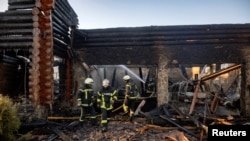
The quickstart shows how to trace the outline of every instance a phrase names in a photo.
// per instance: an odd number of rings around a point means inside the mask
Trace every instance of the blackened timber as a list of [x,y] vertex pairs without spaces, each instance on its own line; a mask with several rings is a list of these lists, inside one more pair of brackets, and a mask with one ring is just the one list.
[[70,5],[67,0],[61,0],[63,1],[59,1],[61,2],[57,4],[63,9],[63,13],[65,10],[66,14],[66,18],[65,20],[69,22],[68,25],[71,26],[76,26],[78,23],[78,19],[75,17],[77,17],[76,13],[72,10],[72,6],[71,8]]
[[33,23],[20,23],[22,24],[18,23],[0,23],[0,28],[13,28],[17,29],[22,28],[33,28],[32,25],[33,27]]
[[248,39],[250,36],[250,31],[249,34],[244,33],[242,34],[237,33],[231,34],[217,34],[213,35],[207,34],[202,36],[200,35],[187,35],[169,36],[147,36],[143,37],[139,36],[121,37],[108,37],[92,38],[88,37],[85,43],[92,42],[123,42],[128,41],[126,42],[144,41],[161,41],[176,40],[174,41],[183,40],[188,40],[192,41],[193,40],[210,39],[220,40],[227,39],[232,39],[230,40],[237,39]]
[[53,32],[57,32],[55,33],[62,35],[60,36],[68,37],[70,35],[66,33],[68,32],[64,30],[60,30],[62,29],[55,27],[57,26],[53,26]]
[[10,42],[11,40],[11,42],[15,41],[20,42],[18,41],[23,42],[28,42],[26,41],[30,42],[34,39],[33,38],[32,36],[0,36],[0,42],[4,42],[2,41],[6,42]]
[[108,32],[108,30],[105,32],[104,33],[100,32],[91,32],[91,30],[80,30],[87,33],[89,38],[101,38],[106,37],[104,38],[113,37],[117,37],[117,38],[121,37],[142,36],[150,37],[155,36],[177,36],[181,35],[181,36],[185,35],[189,36],[190,35],[208,35],[233,34],[249,34],[250,32],[250,27],[246,29],[240,29],[222,30],[208,30],[210,31],[202,30],[201,31],[189,30],[185,31],[185,30],[164,31],[165,30],[157,31],[151,31],[133,32],[129,32],[125,30],[123,31],[125,32]]
[[53,25],[56,21],[57,24],[65,28],[66,28],[70,27],[63,21],[59,18],[58,17],[60,16],[56,15],[56,12],[55,14],[54,12],[55,15],[52,16],[53,21]]
[[65,27],[69,27],[68,19],[66,17],[65,19],[61,12],[57,11],[59,10],[55,10],[54,9],[52,18],[55,18],[57,22],[58,20],[59,22],[64,24]]
[[25,9],[31,9],[36,6],[35,5],[34,3],[32,4],[18,5],[10,5],[8,6],[8,10],[12,10]]
[[11,11],[7,11],[3,13],[0,13],[0,16],[14,16],[21,15],[19,16],[26,15],[32,16],[32,10],[15,10]]
[[70,42],[70,39],[67,37],[65,37],[61,35],[54,32],[53,35],[54,38],[58,38],[57,39],[62,41],[66,43]]
[[68,23],[65,22],[64,20],[68,20],[66,19],[63,20],[62,18],[61,20],[59,12],[55,11],[53,11],[53,17],[52,15],[53,23],[54,25],[55,21],[57,23],[63,27],[66,28],[64,27],[69,27]]
[[143,41],[127,42],[112,42],[108,43],[104,42],[98,43],[90,42],[92,43],[84,43],[85,47],[115,47],[133,46],[152,46],[163,45],[167,46],[172,45],[193,45],[197,44],[201,45],[212,44],[216,45],[217,44],[240,44],[238,43],[247,44],[245,45],[249,44],[249,40],[247,39],[242,39],[236,40],[226,39],[221,41],[219,40],[206,40],[188,41],[154,41]]
[[0,21],[0,22],[4,22],[11,23],[12,22],[17,23],[32,22],[32,15],[26,15],[18,16],[14,16],[4,15],[6,16],[1,16]]
[[6,55],[0,55],[0,60],[2,60],[8,64],[11,65],[17,65],[15,64],[19,62],[19,60],[13,57]]
[[19,49],[24,48],[32,48],[32,42],[13,42],[15,43],[11,42],[7,42],[5,43],[0,43],[0,48],[21,48]]
[[21,35],[19,34],[24,35],[32,35],[33,31],[33,29],[31,28],[27,29],[0,29],[0,35]]
[[69,16],[65,9],[63,9],[61,3],[60,3],[56,1],[55,4],[55,11],[60,11],[57,13],[60,13],[60,15],[63,19],[64,17],[64,21],[68,24],[66,25],[70,25],[69,21],[70,23],[70,19]]
[[8,4],[12,4],[10,5],[15,4],[33,4],[34,2],[34,0],[8,0]]
[[57,38],[54,38],[54,42],[58,43],[59,45],[60,43],[60,46],[67,48],[67,46],[68,44],[61,40]]

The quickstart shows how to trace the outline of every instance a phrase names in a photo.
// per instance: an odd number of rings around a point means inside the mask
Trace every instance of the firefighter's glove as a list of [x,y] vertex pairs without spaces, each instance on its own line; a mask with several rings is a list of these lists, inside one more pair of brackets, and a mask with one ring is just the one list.
[[111,104],[114,104],[114,100],[111,100]]
[[81,106],[81,101],[77,101],[77,106]]
[[100,108],[100,104],[97,104],[97,108]]

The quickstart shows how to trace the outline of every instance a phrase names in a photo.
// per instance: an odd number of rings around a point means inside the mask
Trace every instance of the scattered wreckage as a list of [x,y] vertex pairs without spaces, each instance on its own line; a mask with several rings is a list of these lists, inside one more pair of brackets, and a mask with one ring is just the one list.
[[[50,140],[48,141],[59,140],[67,141],[74,140],[145,140],[149,139],[154,140],[167,140],[186,141],[207,140],[208,126],[211,125],[221,124],[225,125],[244,124],[248,124],[248,119],[240,118],[239,99],[240,80],[239,75],[236,76],[230,87],[235,87],[232,89],[230,88],[226,91],[221,88],[216,91],[211,92],[209,86],[206,82],[207,80],[212,79],[220,75],[240,68],[240,65],[236,65],[220,71],[200,78],[200,80],[174,83],[169,88],[169,102],[163,105],[157,106],[157,99],[155,96],[147,97],[141,97],[137,99],[137,108],[135,112],[135,118],[133,122],[130,122],[128,116],[123,114],[122,109],[122,104],[123,100],[119,99],[116,103],[116,108],[112,111],[113,113],[110,123],[109,133],[102,133],[99,126],[92,126],[86,122],[84,125],[79,124],[78,120],[79,116],[79,109],[72,109],[72,107],[66,105],[62,108],[63,103],[58,104],[58,107],[55,105],[49,116],[47,120],[41,119],[37,119],[31,114],[34,112],[31,104],[20,104],[19,107],[22,124],[18,132],[21,135],[29,136],[29,140]],[[97,118],[101,118],[99,114]]]

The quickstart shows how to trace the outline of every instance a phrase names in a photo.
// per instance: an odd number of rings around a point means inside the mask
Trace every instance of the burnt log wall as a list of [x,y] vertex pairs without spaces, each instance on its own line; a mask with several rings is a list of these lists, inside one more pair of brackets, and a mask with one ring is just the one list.
[[[78,24],[77,15],[69,4],[67,0],[8,0],[8,10],[0,13],[0,51],[4,59],[0,59],[3,63],[4,71],[13,72],[12,77],[4,77],[4,79],[0,79],[0,83],[5,83],[11,84],[16,73],[12,71],[9,66],[10,60],[6,61],[6,58],[14,58],[15,62],[12,62],[13,67],[17,68],[20,63],[24,60],[17,57],[20,55],[24,58],[29,59],[27,70],[29,72],[27,89],[29,90],[30,97],[34,104],[34,105],[41,104],[48,104],[53,102],[53,82],[54,84],[53,75],[54,57],[58,57],[62,60],[72,59],[74,56],[74,52],[72,48],[72,39],[73,37],[71,33],[77,28]],[[8,90],[3,92],[4,93],[8,94],[10,89],[5,85],[1,85],[0,90]],[[65,61],[61,61],[61,65],[66,65]],[[1,71],[2,77],[6,72]],[[68,91],[72,89],[67,87]],[[59,84],[62,85],[66,85],[63,83]],[[66,81],[59,81],[64,83]],[[67,68],[61,67],[59,67],[65,69]],[[66,72],[65,70],[60,72]],[[19,82],[25,81],[23,80]]]

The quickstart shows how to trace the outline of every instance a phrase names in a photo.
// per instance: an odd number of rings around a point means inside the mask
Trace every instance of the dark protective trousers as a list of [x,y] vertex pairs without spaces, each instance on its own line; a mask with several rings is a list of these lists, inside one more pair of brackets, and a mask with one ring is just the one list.
[[90,118],[91,124],[96,124],[96,112],[94,107],[92,106],[87,107],[81,106],[81,111],[80,120],[79,118],[80,122],[84,122],[86,118],[86,114],[89,113],[90,113]]
[[101,108],[101,115],[102,113],[101,118],[101,126],[107,128],[108,121],[111,115],[112,110],[111,112],[111,110],[104,109],[106,108]]

